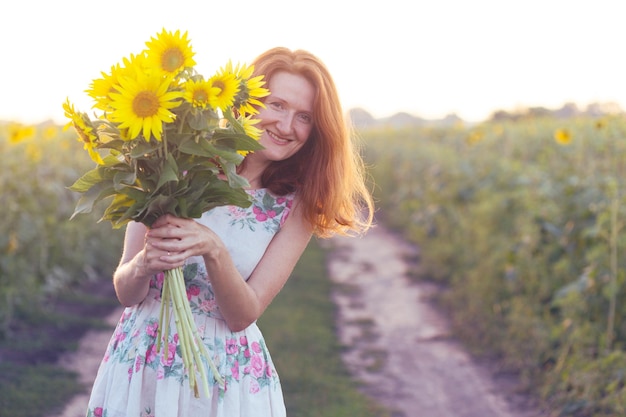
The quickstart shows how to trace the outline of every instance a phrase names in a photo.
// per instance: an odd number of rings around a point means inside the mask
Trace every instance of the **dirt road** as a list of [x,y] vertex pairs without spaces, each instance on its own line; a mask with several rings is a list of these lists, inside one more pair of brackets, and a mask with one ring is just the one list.
[[65,355],[60,358],[59,363],[66,368],[77,373],[80,382],[85,388],[84,392],[75,396],[66,406],[60,414],[47,417],[85,417],[87,409],[87,404],[89,400],[89,391],[93,383],[99,366],[114,329],[124,309],[120,307],[108,315],[105,322],[110,325],[110,329],[102,329],[89,331],[81,338],[77,351]]
[[[327,242],[333,249],[329,261],[329,272],[337,287],[333,296],[338,308],[338,327],[340,342],[346,347],[343,358],[356,379],[362,382],[364,392],[381,404],[395,411],[393,417],[538,417],[542,415],[522,407],[518,398],[493,379],[488,370],[477,364],[451,336],[445,319],[428,300],[435,288],[425,283],[414,283],[407,277],[408,267],[407,259],[415,256],[417,250],[381,226],[377,226],[362,238],[335,238]],[[90,387],[111,334],[112,329],[88,332],[81,340],[78,352],[61,359],[64,366],[78,373],[85,387]],[[84,417],[88,396],[86,392],[75,397],[60,415],[47,417]],[[106,321],[113,326],[122,314],[120,309],[113,312]]]
[[338,307],[338,325],[340,341],[345,347],[344,360],[355,377],[364,383],[363,390],[381,404],[394,410],[394,417],[535,417],[542,415],[522,405],[523,398],[513,394],[508,387],[515,381],[496,381],[485,367],[477,365],[468,354],[449,334],[449,327],[443,315],[435,309],[429,299],[435,289],[431,284],[413,282],[407,277],[408,267],[407,258],[415,258],[417,249],[409,245],[379,225],[362,238],[335,238],[330,242],[332,249],[329,264],[330,276],[338,286],[333,296]]

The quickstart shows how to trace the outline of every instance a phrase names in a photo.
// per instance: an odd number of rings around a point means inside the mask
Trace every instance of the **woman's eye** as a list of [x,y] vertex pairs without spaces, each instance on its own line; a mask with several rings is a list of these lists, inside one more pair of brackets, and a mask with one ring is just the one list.
[[283,108],[282,103],[278,102],[271,102],[270,101],[269,106],[277,110],[279,110]]
[[311,115],[307,114],[301,114],[300,113],[299,118],[302,122],[309,124],[312,123],[312,119]]

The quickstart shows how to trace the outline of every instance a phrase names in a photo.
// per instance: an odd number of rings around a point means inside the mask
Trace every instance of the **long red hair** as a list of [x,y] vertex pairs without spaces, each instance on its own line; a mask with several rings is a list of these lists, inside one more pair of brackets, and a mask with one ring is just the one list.
[[289,159],[272,163],[264,172],[261,179],[262,186],[279,195],[296,192],[305,218],[313,225],[315,234],[320,237],[327,237],[336,234],[362,233],[372,225],[374,206],[373,201],[366,184],[364,163],[354,141],[355,137],[348,127],[334,82],[328,70],[321,60],[307,51],[278,47],[269,50],[257,57],[253,62],[255,75],[264,75],[267,83],[275,73],[284,71],[303,76],[314,86],[316,91],[313,113],[314,123],[311,135],[301,149]]

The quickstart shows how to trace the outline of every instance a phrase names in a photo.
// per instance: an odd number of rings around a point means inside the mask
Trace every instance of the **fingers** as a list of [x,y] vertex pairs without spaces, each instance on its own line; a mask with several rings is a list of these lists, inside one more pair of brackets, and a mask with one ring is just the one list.
[[214,246],[219,239],[215,233],[205,226],[192,219],[184,219],[169,215],[166,215],[159,218],[152,228],[147,231],[146,235],[145,244],[150,246],[155,249],[161,251],[158,255],[163,261],[170,262],[178,262],[182,260],[186,257],[195,256],[202,256]]
[[180,248],[181,244],[179,239],[166,238],[162,238],[153,236],[148,236],[146,239],[145,246],[146,250],[150,255],[152,257],[166,260],[180,253],[182,249]]
[[180,240],[189,234],[195,223],[193,220],[176,218],[175,216],[167,215],[159,218],[147,232],[146,236],[151,237],[165,239],[176,239]]
[[162,271],[179,267],[184,265],[186,257],[183,252],[175,252],[168,250],[160,249],[149,243],[147,243],[143,255],[143,269],[148,272],[147,275],[152,275]]
[[167,215],[160,216],[153,224],[151,228],[153,229],[162,227],[170,225],[179,227],[186,221],[171,214],[165,214]]

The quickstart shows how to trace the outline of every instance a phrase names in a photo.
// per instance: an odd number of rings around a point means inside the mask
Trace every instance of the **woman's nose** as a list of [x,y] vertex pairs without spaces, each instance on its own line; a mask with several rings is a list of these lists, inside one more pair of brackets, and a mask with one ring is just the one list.
[[290,113],[285,113],[278,119],[277,124],[277,128],[281,134],[286,134],[284,135],[291,133],[293,125],[294,117],[295,116]]

